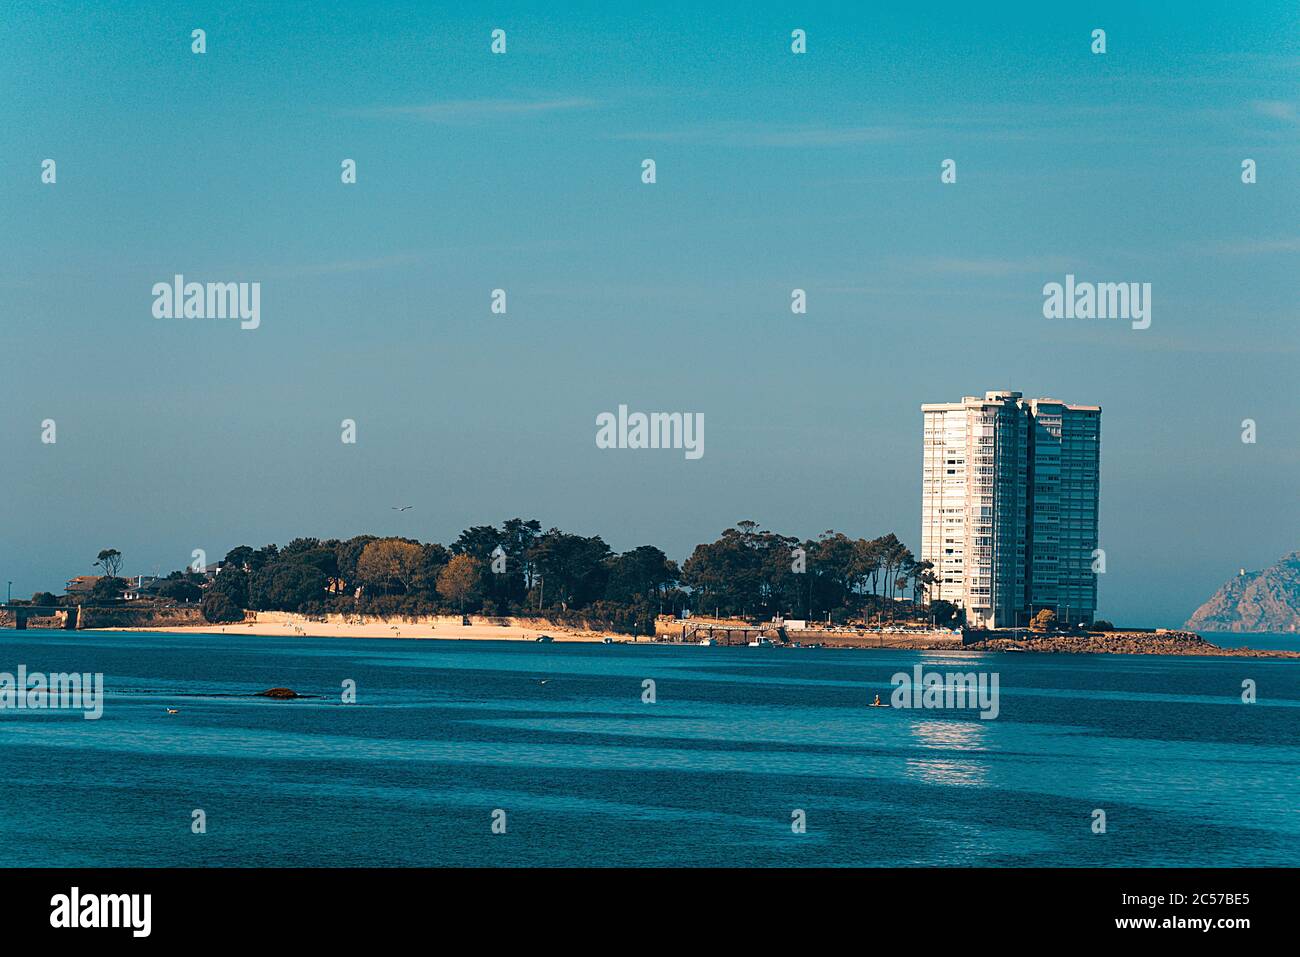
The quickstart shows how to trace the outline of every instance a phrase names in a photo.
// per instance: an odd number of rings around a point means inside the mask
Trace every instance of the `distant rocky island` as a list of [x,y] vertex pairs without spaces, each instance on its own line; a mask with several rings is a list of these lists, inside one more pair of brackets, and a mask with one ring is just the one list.
[[1206,602],[1195,611],[1184,627],[1193,631],[1246,632],[1300,632],[1300,551],[1295,551],[1262,571],[1242,571],[1226,583]]

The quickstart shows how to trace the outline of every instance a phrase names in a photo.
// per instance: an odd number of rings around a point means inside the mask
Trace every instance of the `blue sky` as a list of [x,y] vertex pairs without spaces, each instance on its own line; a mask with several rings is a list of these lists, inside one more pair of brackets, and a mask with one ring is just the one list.
[[[1237,567],[1261,567],[1299,546],[1297,376],[1300,304],[1300,8],[1293,3],[1066,6],[934,4],[867,11],[863,5],[661,4],[616,14],[606,5],[490,4],[468,15],[456,5],[122,4],[109,9],[18,2],[0,27],[0,261],[0,442],[0,574],[22,596],[88,571],[100,547],[121,548],[128,573],[180,568],[196,547],[218,557],[233,545],[368,532],[450,541],[462,527],[519,515],[605,538],[618,550],[652,541],[678,559],[740,518],[806,537],[830,527],[864,537],[892,530],[919,549],[921,404],[1002,388],[1103,406],[1101,541],[1109,556],[1099,613],[1131,624],[1177,625]],[[262,282],[262,328],[152,318],[150,287],[179,272],[194,280]],[[1153,283],[1153,326],[1043,319],[1041,286],[1070,272],[1083,279]],[[596,449],[595,415],[618,407],[705,414],[706,455]],[[508,315],[489,313],[489,292],[507,289]],[[808,315],[790,314],[792,288],[808,290]],[[341,419],[358,421],[358,445],[339,442]],[[492,28],[507,30],[507,55],[488,52]],[[342,158],[358,161],[357,185],[339,183]],[[58,184],[40,183],[40,160],[57,159]],[[789,53],[793,28],[808,31],[808,54]],[[942,159],[958,161],[957,184],[939,183]],[[192,28],[207,30],[208,53],[190,53]],[[44,418],[58,422],[58,444],[39,443]],[[1239,182],[1244,157],[1258,162],[1258,183]],[[1257,444],[1240,442],[1242,419],[1257,420]],[[1088,50],[1096,27],[1108,31],[1104,57]],[[645,157],[657,160],[657,184],[639,181]]]

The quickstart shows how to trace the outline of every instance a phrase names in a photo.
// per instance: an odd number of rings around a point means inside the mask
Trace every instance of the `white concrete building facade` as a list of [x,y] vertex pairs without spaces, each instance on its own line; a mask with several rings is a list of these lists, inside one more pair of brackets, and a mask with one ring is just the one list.
[[1096,610],[1096,579],[1092,569],[1098,526],[1100,407],[1070,405],[1049,399],[1025,400],[1019,392],[994,391],[956,403],[923,404],[922,559],[932,562],[938,581],[927,598],[945,600],[965,608],[968,623],[975,627],[1023,627],[1041,608],[1051,608],[1062,621],[1089,622]]

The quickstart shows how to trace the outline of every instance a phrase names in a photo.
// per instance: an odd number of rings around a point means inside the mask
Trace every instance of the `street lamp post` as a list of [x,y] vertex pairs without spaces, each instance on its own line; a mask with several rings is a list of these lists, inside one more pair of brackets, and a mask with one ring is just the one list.
[[8,581],[7,584],[8,587],[7,592],[7,597],[6,604],[10,604],[12,599],[11,595],[12,591],[12,581]]

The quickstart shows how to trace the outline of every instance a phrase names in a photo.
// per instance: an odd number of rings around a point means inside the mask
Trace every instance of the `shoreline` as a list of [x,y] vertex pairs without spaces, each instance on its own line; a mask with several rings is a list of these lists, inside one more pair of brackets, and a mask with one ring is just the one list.
[[[698,646],[698,642],[676,640],[666,634],[652,637],[526,623],[501,624],[486,622],[463,625],[460,620],[351,622],[345,621],[308,621],[284,615],[282,620],[200,625],[159,625],[151,627],[114,627],[78,629],[83,632],[165,633],[183,635],[217,635],[292,638],[356,638],[402,640],[537,641],[540,636],[549,636],[556,643],[607,643],[646,645]],[[1130,632],[1094,633],[1086,637],[1057,636],[992,638],[969,644],[933,640],[904,633],[863,633],[846,642],[843,635],[810,631],[797,633],[802,646],[855,650],[921,651],[962,653],[1091,654],[1112,654],[1184,657],[1232,657],[1300,659],[1300,650],[1222,648],[1190,632],[1173,632],[1156,635]],[[744,647],[736,643],[719,647]]]
[[228,624],[194,625],[162,625],[150,628],[122,627],[79,629],[83,632],[106,632],[165,633],[207,635],[241,635],[261,637],[357,638],[415,640],[490,640],[537,641],[540,636],[549,636],[556,642],[575,642],[602,643],[606,637],[633,644],[632,636],[610,633],[582,631],[556,627],[550,628],[524,626],[483,624],[466,626],[460,624],[396,622],[357,623],[313,622],[307,623],[260,621]]

